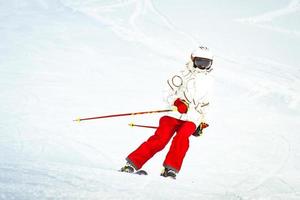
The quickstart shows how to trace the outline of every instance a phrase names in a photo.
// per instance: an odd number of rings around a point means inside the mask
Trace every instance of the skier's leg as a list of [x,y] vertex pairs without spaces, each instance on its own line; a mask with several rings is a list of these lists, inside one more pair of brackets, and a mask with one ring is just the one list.
[[175,137],[174,137],[168,153],[164,162],[164,167],[171,169],[178,173],[180,171],[184,157],[189,147],[189,138],[193,133],[194,132],[196,127],[194,123],[193,122],[185,121],[186,122],[182,122],[181,126],[177,129],[177,133]]
[[180,122],[179,120],[172,117],[166,116],[165,116],[160,119],[159,126],[156,131],[155,134],[151,136],[148,140],[143,143],[134,151],[130,154],[128,156],[126,159],[130,164],[134,166],[135,169],[139,169],[152,157],[159,151],[163,149],[169,141],[173,135],[176,129]]

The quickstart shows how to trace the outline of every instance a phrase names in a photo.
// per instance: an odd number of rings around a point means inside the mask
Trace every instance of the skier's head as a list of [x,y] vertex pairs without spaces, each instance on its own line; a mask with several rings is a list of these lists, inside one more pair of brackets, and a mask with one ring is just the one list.
[[211,71],[211,67],[213,62],[213,55],[210,50],[206,47],[200,46],[192,52],[191,57],[192,63],[193,61],[193,66],[196,70],[207,71],[207,72]]

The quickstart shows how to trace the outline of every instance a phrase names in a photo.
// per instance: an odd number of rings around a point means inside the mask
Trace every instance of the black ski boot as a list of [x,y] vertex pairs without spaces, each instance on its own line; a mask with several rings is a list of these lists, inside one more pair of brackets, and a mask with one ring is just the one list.
[[135,169],[134,168],[130,163],[125,163],[127,164],[118,171],[122,172],[131,173],[135,173]]
[[170,177],[171,178],[176,179],[176,177],[177,173],[172,169],[165,167],[160,175],[164,177]]

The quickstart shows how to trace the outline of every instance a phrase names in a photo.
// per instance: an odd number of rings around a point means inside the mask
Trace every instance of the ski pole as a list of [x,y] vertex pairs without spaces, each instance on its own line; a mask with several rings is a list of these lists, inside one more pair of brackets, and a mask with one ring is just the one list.
[[162,110],[148,111],[138,112],[130,113],[116,114],[110,115],[100,116],[85,118],[79,118],[72,121],[74,121],[78,122],[88,120],[100,119],[105,118],[119,117],[123,116],[138,115],[147,114],[151,114],[165,112],[170,112],[174,110],[170,109],[165,109],[167,110]]
[[157,129],[158,127],[153,126],[139,125],[132,123],[127,124],[132,127],[136,127],[149,128]]

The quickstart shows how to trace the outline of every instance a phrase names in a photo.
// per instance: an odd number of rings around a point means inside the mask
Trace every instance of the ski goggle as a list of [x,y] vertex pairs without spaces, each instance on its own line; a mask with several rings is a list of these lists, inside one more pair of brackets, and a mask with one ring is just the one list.
[[200,69],[208,69],[210,68],[212,64],[212,60],[204,58],[195,57],[194,60],[194,66]]

